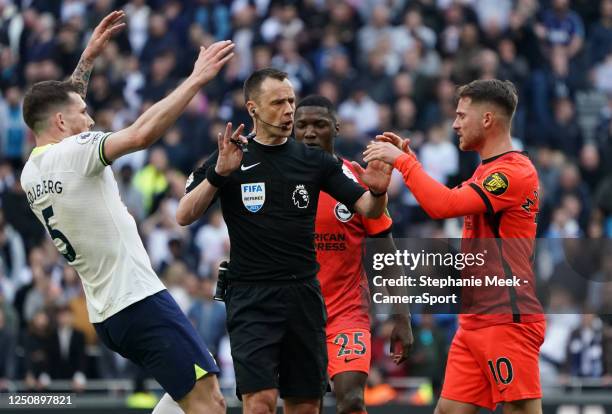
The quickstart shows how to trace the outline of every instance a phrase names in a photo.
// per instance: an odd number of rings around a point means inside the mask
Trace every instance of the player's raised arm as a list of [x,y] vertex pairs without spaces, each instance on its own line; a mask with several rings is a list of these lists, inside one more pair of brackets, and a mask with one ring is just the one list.
[[94,64],[96,58],[103,52],[112,36],[121,31],[125,26],[123,20],[126,14],[122,11],[113,11],[106,16],[96,27],[85,49],[82,54],[75,70],[70,77],[70,81],[76,88],[80,96],[85,99],[89,80]]
[[232,58],[234,45],[231,41],[225,40],[214,43],[207,48],[201,47],[199,55],[195,63],[192,73],[169,95],[148,109],[130,126],[113,134],[104,141],[103,154],[105,161],[109,163],[125,154],[146,148],[153,144],[177,119],[191,100],[203,86],[213,79],[225,64]]
[[[487,212],[487,207],[479,193],[469,186],[450,189],[437,181],[427,174],[414,154],[400,137],[390,132],[385,132],[383,136],[377,137],[380,141],[370,144],[364,152],[364,161],[369,162],[379,160],[391,165],[401,172],[405,182],[421,206],[432,219],[439,219],[463,216],[473,214],[481,214]],[[403,146],[403,152],[398,146]]]

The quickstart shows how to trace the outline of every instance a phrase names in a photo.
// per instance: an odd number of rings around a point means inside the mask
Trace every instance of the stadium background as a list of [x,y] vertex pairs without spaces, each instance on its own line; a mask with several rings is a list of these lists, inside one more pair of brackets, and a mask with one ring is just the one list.
[[[117,130],[131,123],[142,111],[167,94],[189,72],[200,45],[227,38],[236,42],[236,55],[224,71],[195,98],[173,128],[153,148],[122,158],[113,164],[122,197],[136,219],[154,267],[214,353],[223,371],[220,381],[231,406],[234,402],[232,365],[224,323],[224,305],[211,300],[219,260],[227,255],[230,241],[218,210],[186,229],[176,225],[174,213],[189,172],[216,148],[216,133],[228,122],[251,124],[243,105],[241,82],[255,69],[271,66],[287,71],[299,97],[316,92],[326,96],[337,106],[342,130],[336,146],[337,153],[358,161],[367,142],[378,132],[392,130],[410,138],[427,172],[451,187],[469,177],[479,161],[476,154],[459,152],[452,128],[455,86],[481,77],[513,80],[521,96],[512,131],[516,146],[529,150],[541,179],[540,247],[537,260],[539,289],[547,292],[548,329],[541,362],[547,412],[612,412],[610,387],[612,383],[612,262],[602,241],[612,237],[612,0],[349,0],[345,1],[205,0],[64,0],[0,0],[0,391],[61,390],[77,393],[81,407],[125,407],[143,402],[132,390],[160,390],[129,363],[99,345],[87,318],[83,293],[77,274],[67,266],[29,210],[19,182],[20,169],[35,142],[22,120],[21,103],[25,89],[36,81],[69,77],[94,26],[110,11],[121,7],[127,14],[127,28],[109,46],[96,63],[86,99],[97,130]],[[386,355],[391,325],[373,311],[372,371],[366,398],[371,406],[393,404],[421,405],[429,413],[442,379],[447,348],[457,323],[455,315],[414,315],[415,346],[409,362],[397,368]],[[460,237],[460,220],[430,221],[398,177],[394,176],[389,192],[395,237]],[[49,339],[67,325],[79,331],[70,356],[49,347]],[[569,239],[579,239],[573,252],[600,252],[569,264],[565,256]]]

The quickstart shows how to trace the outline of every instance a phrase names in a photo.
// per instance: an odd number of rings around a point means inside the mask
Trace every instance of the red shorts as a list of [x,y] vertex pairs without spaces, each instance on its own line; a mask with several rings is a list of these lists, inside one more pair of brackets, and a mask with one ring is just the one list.
[[494,410],[498,402],[542,398],[538,363],[540,347],[544,339],[545,321],[530,323],[517,323],[497,325],[474,330],[458,329],[450,347],[441,397],[451,400],[472,404]]
[[328,374],[330,379],[340,372],[355,371],[362,372],[369,374],[370,363],[371,359],[371,335],[369,330],[365,329],[352,328],[350,329],[336,330],[327,334],[328,366]]

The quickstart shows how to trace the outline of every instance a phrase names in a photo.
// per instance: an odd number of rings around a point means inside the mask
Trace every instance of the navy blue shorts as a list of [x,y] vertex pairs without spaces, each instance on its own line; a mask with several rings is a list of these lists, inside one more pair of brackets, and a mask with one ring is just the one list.
[[102,322],[94,324],[98,336],[107,347],[144,368],[150,375],[156,379],[175,401],[182,399],[195,386],[195,381],[207,374],[219,374],[219,367],[192,325],[166,289],[157,293],[131,305]]

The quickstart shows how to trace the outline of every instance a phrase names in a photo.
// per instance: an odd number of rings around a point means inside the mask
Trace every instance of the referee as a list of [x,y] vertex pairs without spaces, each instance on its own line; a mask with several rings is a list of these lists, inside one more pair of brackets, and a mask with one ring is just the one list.
[[232,132],[232,124],[228,123],[224,134],[218,136],[218,150],[191,175],[177,211],[177,222],[185,226],[198,219],[216,199],[220,198],[223,215],[228,227],[231,247],[226,298],[227,322],[237,382],[237,392],[243,399],[245,413],[275,413],[278,394],[284,400],[287,413],[317,413],[327,385],[326,310],[316,276],[318,269],[314,247],[314,224],[320,191],[325,191],[354,211],[368,217],[378,217],[383,213],[387,203],[386,191],[390,178],[390,168],[379,162],[370,163],[360,178],[370,188],[369,192],[342,173],[342,164],[322,150],[310,148],[289,138],[292,131],[296,97],[293,88],[285,72],[267,68],[255,72],[245,81],[244,88],[246,107],[254,122],[253,140],[242,137],[243,124]]

